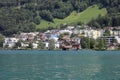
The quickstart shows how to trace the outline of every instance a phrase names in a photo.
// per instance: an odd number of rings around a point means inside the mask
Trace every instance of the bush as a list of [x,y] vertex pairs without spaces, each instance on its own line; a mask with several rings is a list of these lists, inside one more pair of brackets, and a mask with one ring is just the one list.
[[35,17],[33,22],[37,25],[40,24],[41,19],[38,15],[37,17]]
[[44,19],[48,21],[52,21],[53,23],[53,17],[50,12],[49,10],[43,10],[40,12],[40,16]]

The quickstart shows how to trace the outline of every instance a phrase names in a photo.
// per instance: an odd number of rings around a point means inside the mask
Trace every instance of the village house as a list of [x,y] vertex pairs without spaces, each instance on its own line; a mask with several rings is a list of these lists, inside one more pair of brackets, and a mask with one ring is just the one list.
[[4,38],[3,48],[4,47],[13,48],[15,45],[19,40],[20,39],[16,38],[12,37],[14,38]]
[[115,38],[120,45],[120,29],[116,28],[116,30],[110,29],[110,35],[115,37]]
[[49,49],[49,42],[47,41],[44,42],[45,46],[45,49]]
[[79,36],[88,37],[95,39],[96,39],[103,36],[104,30],[96,30],[90,29],[86,29],[78,30],[76,29],[72,32],[75,34],[79,34]]
[[113,45],[113,42],[115,38],[114,36],[105,36],[103,37],[105,40],[106,46],[109,47],[112,43]]
[[66,30],[60,30],[58,35],[65,33],[69,33],[70,36],[73,32],[70,30],[64,29]]
[[65,29],[70,30],[72,30],[76,27],[74,26],[69,26]]
[[39,41],[42,40],[40,41],[45,41],[47,38],[44,33],[40,33],[39,35],[38,33],[37,40]]
[[77,48],[81,49],[81,44],[80,46],[81,38],[77,37],[73,37],[72,39],[71,37],[71,44],[73,49],[77,49]]
[[60,43],[59,42],[55,42],[55,49],[59,49],[60,47]]
[[[51,39],[55,41],[55,43],[54,44],[56,49],[60,48],[61,46],[61,44],[68,45],[67,47],[71,48],[72,50],[72,48],[77,49],[79,45],[79,49],[80,47],[80,43],[81,37],[87,37],[95,39],[101,38],[105,38],[106,44],[108,46],[110,46],[113,42],[115,38],[120,45],[120,30],[115,29],[117,30],[110,29],[110,35],[112,36],[103,36],[103,35],[105,31],[104,29],[95,30],[88,26],[86,26],[84,30],[83,27],[81,30],[81,26],[73,27],[75,26],[68,26],[66,29],[62,30],[54,29],[56,30],[47,30],[47,31],[43,33],[37,32],[24,33],[16,34],[15,37],[11,38],[5,38],[5,40],[3,46],[6,47],[6,46],[10,48],[14,47],[16,43],[20,40],[21,42],[21,47],[29,47],[29,44],[32,43],[33,47],[33,49],[37,49],[40,41],[42,41],[45,45],[45,49],[49,49],[49,40],[51,40]],[[73,35],[73,36],[71,35],[72,33]],[[64,35],[61,35],[62,34]]]
[[120,36],[120,30],[110,30],[110,34],[113,36]]
[[29,33],[22,33],[19,35],[19,39],[23,41],[27,41],[25,40],[29,41],[33,41],[35,37],[36,36],[40,33],[38,32],[31,32]]
[[33,49],[37,49],[38,47],[38,43],[32,43],[33,47]]
[[21,42],[21,47],[28,47],[29,46],[29,42]]
[[49,40],[52,39],[56,42],[58,42],[58,38],[59,39],[57,35],[55,34],[51,34],[51,37],[50,35]]
[[120,45],[120,36],[115,36],[115,38]]
[[80,44],[81,39],[78,37],[75,37],[71,38],[71,41],[75,42],[79,44]]

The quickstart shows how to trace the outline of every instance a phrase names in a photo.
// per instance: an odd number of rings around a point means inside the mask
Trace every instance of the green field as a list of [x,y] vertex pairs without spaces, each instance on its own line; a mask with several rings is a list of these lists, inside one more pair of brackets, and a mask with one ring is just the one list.
[[78,13],[74,11],[67,17],[63,19],[59,19],[55,18],[54,21],[54,23],[43,20],[41,20],[41,24],[36,26],[38,27],[36,28],[43,29],[47,29],[49,25],[50,26],[55,27],[59,27],[61,23],[62,24],[66,23],[69,24],[75,24],[79,22],[82,22],[86,24],[87,23],[92,19],[96,19],[99,15],[104,16],[107,14],[107,10],[105,8],[101,9],[98,9],[100,8],[96,5],[94,5],[87,8],[87,9],[80,13]]

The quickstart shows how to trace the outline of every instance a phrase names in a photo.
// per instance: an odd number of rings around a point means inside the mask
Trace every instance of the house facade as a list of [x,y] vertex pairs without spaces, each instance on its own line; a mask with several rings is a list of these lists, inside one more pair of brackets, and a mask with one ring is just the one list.
[[20,40],[17,38],[4,38],[3,48],[4,47],[6,47],[11,48],[15,46],[15,44]]

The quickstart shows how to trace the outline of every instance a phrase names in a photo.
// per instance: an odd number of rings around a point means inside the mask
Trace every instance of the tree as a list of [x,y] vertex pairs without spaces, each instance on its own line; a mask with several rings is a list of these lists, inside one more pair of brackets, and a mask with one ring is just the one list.
[[60,34],[59,37],[59,39],[62,39],[64,35],[65,34]]
[[61,39],[65,36],[69,36],[71,34],[69,32],[65,32],[59,35],[59,39]]
[[40,12],[40,16],[44,19],[48,21],[52,21],[53,23],[53,17],[50,12],[49,10],[43,10]]
[[32,32],[36,30],[36,26],[33,22],[31,23],[30,23],[26,26],[30,29],[27,30],[30,32],[32,31]]
[[15,46],[16,48],[21,47],[21,41],[18,41]]
[[54,50],[55,48],[55,42],[52,38],[50,41],[49,39],[49,50]]
[[74,37],[78,37],[78,34],[76,34],[72,33],[70,37],[73,38]]
[[77,25],[83,25],[84,23],[80,21],[81,22],[77,22]]
[[116,39],[114,38],[112,42],[113,43],[118,43]]
[[4,38],[3,35],[0,34],[0,47],[3,47]]
[[104,38],[99,38],[98,40],[97,38],[97,43],[96,48],[100,50],[102,50],[106,49],[106,45],[105,40]]
[[45,45],[43,41],[40,41],[38,47],[40,49],[44,49],[45,47]]
[[67,36],[71,34],[68,32],[64,32],[63,35],[67,35]]
[[90,38],[90,49],[95,49],[96,41],[95,39]]
[[33,47],[33,45],[30,41],[28,48],[32,49]]
[[81,40],[81,47],[84,49],[90,49],[90,38],[86,37],[82,37]]
[[36,31],[36,27],[35,23],[32,22],[30,23],[19,24],[18,30],[19,29],[18,31],[25,32],[31,32]]
[[107,29],[106,29],[103,35],[106,36],[110,36],[110,31]]
[[39,23],[40,25],[40,21],[42,19],[38,16],[34,18],[34,23],[38,25]]
[[69,0],[62,0],[63,2],[67,2]]
[[118,46],[118,49],[120,49],[120,43]]
[[[27,24],[31,24],[33,20],[33,15],[35,14],[31,12],[31,11],[23,9],[19,9],[5,8],[1,8],[0,11],[1,9],[0,14],[0,32],[4,35],[8,36],[14,34],[15,34],[19,31],[23,31],[28,29],[24,29],[25,27],[28,28],[26,27],[30,28],[27,26],[31,26]],[[34,29],[30,29],[28,30],[32,30]]]

